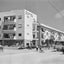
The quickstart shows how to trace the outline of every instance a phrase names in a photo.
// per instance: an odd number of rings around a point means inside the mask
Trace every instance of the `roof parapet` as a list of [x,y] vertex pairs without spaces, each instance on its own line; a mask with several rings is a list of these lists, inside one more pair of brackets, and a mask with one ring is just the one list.
[[59,32],[64,33],[63,31],[56,29],[52,27],[48,26],[44,24],[42,24],[40,23],[41,26],[44,26],[48,28]]

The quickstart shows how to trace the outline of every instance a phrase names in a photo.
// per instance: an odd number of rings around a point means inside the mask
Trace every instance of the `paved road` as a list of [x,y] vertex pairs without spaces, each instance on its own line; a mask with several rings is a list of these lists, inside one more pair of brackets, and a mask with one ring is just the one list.
[[53,52],[45,51],[45,53],[41,53],[37,52],[33,51],[35,52],[29,52],[25,53],[26,50],[24,50],[24,53],[21,53],[17,52],[17,54],[1,54],[0,57],[0,64],[64,64],[64,55],[61,53],[57,52]]

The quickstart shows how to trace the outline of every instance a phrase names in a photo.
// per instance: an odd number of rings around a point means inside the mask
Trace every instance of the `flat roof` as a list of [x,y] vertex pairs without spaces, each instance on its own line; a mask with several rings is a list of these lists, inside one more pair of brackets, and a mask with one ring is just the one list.
[[64,33],[63,31],[56,29],[52,27],[46,25],[42,23],[42,25],[40,22],[40,25],[48,28],[59,32]]

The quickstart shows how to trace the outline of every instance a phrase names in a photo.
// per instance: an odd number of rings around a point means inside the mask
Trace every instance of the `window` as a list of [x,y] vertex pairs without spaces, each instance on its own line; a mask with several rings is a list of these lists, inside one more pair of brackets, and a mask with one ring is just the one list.
[[4,17],[4,22],[8,21],[8,17],[6,17],[8,16]]
[[41,29],[44,33],[44,29],[42,28]]
[[41,41],[42,46],[43,45],[43,41]]
[[22,28],[22,24],[18,24],[18,28]]
[[34,41],[33,44],[34,45],[36,45]]
[[0,36],[1,38],[1,33]]
[[37,30],[39,31],[40,27],[41,26],[37,26]]
[[26,17],[29,18],[29,16]]
[[1,25],[0,28],[1,30]]
[[42,37],[43,39],[43,34],[41,35]]
[[37,26],[33,24],[33,31],[35,31],[36,27]]
[[8,25],[4,25],[3,28],[3,30],[7,30],[8,29]]
[[19,14],[18,19],[22,19],[22,16],[20,15]]
[[22,34],[20,33],[17,35],[22,36]]
[[16,17],[14,16],[5,16],[4,18],[4,22],[9,21],[14,21]]
[[1,17],[0,20],[1,22]]
[[15,17],[16,16],[10,16],[10,21],[14,21]]
[[32,17],[33,17],[32,13],[31,16]]
[[3,33],[3,38],[8,38],[13,39],[15,35],[15,33]]
[[9,25],[4,25],[3,28],[3,30],[13,30],[15,28],[15,24],[7,24]]
[[10,38],[9,34],[5,33],[3,34],[3,38]]
[[35,18],[33,20],[35,23]]
[[27,46],[29,46],[29,43],[26,43]]
[[12,35],[15,36],[15,33]]
[[28,23],[27,26],[29,26]]
[[29,35],[29,33],[26,34]]
[[33,38],[35,38],[35,34],[33,34]]
[[9,27],[9,30],[11,30],[15,28],[15,23],[14,25],[12,24],[11,24],[7,27]]

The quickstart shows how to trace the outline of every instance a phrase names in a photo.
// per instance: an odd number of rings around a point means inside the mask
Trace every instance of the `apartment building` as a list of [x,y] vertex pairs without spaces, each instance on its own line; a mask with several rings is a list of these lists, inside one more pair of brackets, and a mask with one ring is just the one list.
[[51,45],[55,43],[56,42],[64,41],[64,32],[61,31],[56,29],[40,23],[37,21],[37,15],[29,11],[24,9],[25,10],[16,10],[5,12],[0,12],[0,45],[7,46],[11,46],[15,45],[16,46],[27,47],[31,46],[30,47],[42,46],[47,45],[50,43]]
[[51,46],[60,42],[63,42],[64,40],[64,32],[61,31],[51,27],[44,24],[42,24],[40,23],[37,28],[40,28],[38,29],[39,31],[38,36],[39,36],[38,40],[39,38],[39,45],[41,46],[45,46],[50,45]]
[[39,40],[37,38],[37,23],[38,25],[37,20],[37,15],[28,11],[24,9],[25,10],[16,10],[5,12],[0,12],[0,44],[3,45],[9,45],[7,46],[13,45],[17,45],[18,46],[19,45],[27,47],[28,46],[32,45],[36,45],[38,43],[35,41]]

